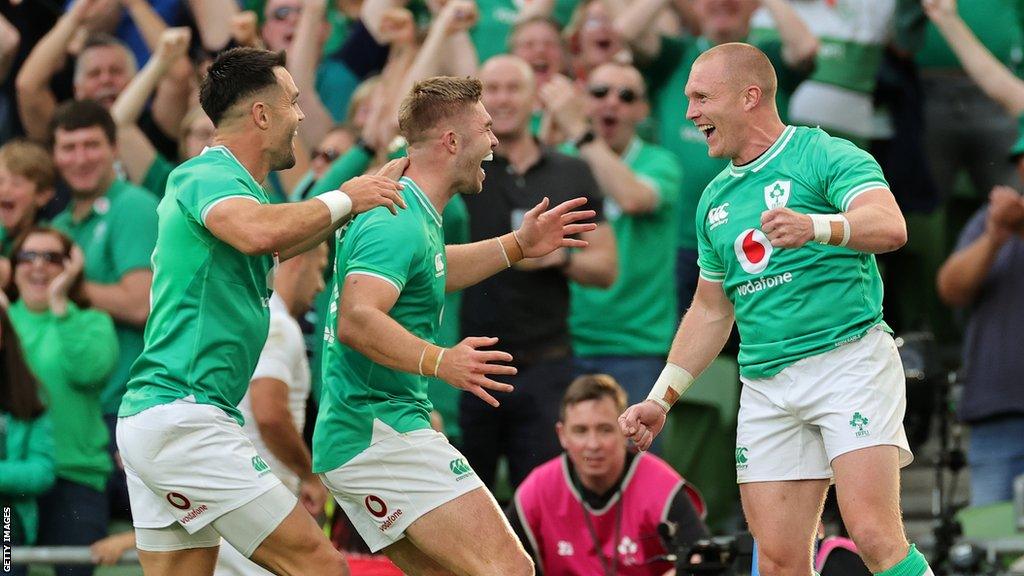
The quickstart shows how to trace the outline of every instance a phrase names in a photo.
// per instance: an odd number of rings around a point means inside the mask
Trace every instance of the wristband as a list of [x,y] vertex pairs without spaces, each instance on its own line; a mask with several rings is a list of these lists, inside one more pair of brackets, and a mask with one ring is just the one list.
[[[420,360],[418,366],[420,376],[436,377],[443,356],[446,349],[432,344],[427,344],[421,353]],[[433,373],[425,373],[423,367],[425,365],[429,367],[433,365]]]
[[345,193],[340,190],[333,190],[315,196],[314,198],[324,203],[330,211],[331,220],[332,224],[336,223],[349,215],[352,209],[352,202],[350,197]]
[[506,263],[506,268],[510,268],[512,264],[510,260],[507,252],[504,245],[501,240],[501,238],[495,238],[495,239],[499,245],[504,259]]
[[810,214],[809,216],[812,220],[814,232],[814,241],[824,244],[836,246],[846,246],[851,236],[851,228],[848,219],[842,214]]
[[515,231],[498,238],[503,250],[505,256],[510,265],[523,260],[525,256],[517,235]]
[[688,371],[673,363],[667,363],[646,399],[655,403],[667,413],[674,402],[694,383],[694,378]]

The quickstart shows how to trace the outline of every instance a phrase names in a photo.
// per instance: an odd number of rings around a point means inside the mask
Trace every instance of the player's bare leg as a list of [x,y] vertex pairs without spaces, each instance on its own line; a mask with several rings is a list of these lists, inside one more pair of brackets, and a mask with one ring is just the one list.
[[212,575],[217,561],[219,546],[204,548],[195,548],[163,552],[157,552],[138,550],[139,561],[146,576],[171,576],[179,574]]
[[314,520],[301,504],[296,504],[295,508],[257,548],[249,559],[276,574],[291,576],[309,575],[349,576],[347,563],[342,554],[334,549]]
[[810,576],[812,571],[812,544],[817,528],[829,482],[828,480],[797,480],[793,481],[759,482],[744,483],[740,485],[741,498],[745,515],[751,531],[758,545],[758,568],[762,576]]
[[[417,519],[405,531],[406,539],[417,549],[457,576],[490,576],[496,574],[507,576],[531,576],[535,573],[532,561],[516,538],[493,498],[485,488],[478,488],[438,507]],[[398,551],[408,553],[407,548]]]
[[899,485],[899,452],[895,446],[875,446],[850,452],[839,456],[833,460],[832,465],[836,478],[837,497],[844,522],[862,558],[873,573],[879,573],[897,564],[906,556],[909,546],[901,519]]
[[392,562],[398,566],[407,576],[453,576],[453,573],[436,562],[429,556],[414,545],[409,539],[405,538],[385,548],[384,552]]

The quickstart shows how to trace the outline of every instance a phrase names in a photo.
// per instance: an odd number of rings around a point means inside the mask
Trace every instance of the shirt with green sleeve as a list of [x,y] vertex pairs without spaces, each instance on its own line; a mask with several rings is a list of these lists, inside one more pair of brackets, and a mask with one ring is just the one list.
[[264,190],[226,146],[215,146],[180,165],[170,175],[167,192],[159,206],[159,238],[153,257],[152,308],[145,334],[145,348],[134,365],[118,415],[124,417],[190,396],[198,403],[217,406],[243,426],[244,420],[237,407],[248,388],[249,381],[267,337],[269,326],[269,302],[277,260],[270,254],[247,255],[215,236],[205,225],[207,214],[217,203],[235,197],[265,204],[271,203]]
[[113,468],[107,449],[109,437],[101,412],[100,395],[109,375],[116,365],[118,353],[115,329],[112,319],[105,313],[94,309],[80,309],[71,302],[64,317],[58,317],[48,311],[36,312],[30,310],[20,300],[11,305],[9,315],[24,349],[27,363],[45,390],[45,398],[53,423],[55,436],[60,439],[55,451],[57,476],[102,491]]
[[615,283],[609,289],[571,283],[570,315],[569,320],[575,354],[582,357],[664,355],[668,352],[678,321],[676,297],[675,255],[679,221],[679,197],[683,174],[675,156],[667,150],[634,137],[622,154],[622,160],[641,181],[651,187],[658,196],[657,206],[649,213],[625,214],[613,197],[605,197],[604,213],[611,224],[617,244],[619,268]]
[[[73,204],[53,219],[52,226],[66,232],[82,249],[85,257],[85,280],[100,284],[116,284],[127,274],[134,271],[151,269],[151,257],[156,244],[157,230],[157,198],[149,191],[121,180],[114,180],[104,195],[95,200],[88,214],[77,220],[73,217]],[[100,397],[104,414],[116,414],[125,389],[131,366],[143,349],[143,327],[115,321],[118,342],[119,360]]]
[[47,492],[55,483],[54,441],[50,417],[46,412],[32,420],[22,420],[0,410],[0,456],[0,500],[11,505],[16,518],[12,523],[20,521],[21,534],[27,546],[35,543],[38,525],[37,497]]

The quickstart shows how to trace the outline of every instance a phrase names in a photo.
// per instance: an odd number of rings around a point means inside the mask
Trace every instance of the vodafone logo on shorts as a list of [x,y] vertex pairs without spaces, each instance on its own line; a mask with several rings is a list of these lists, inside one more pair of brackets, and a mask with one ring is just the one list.
[[374,517],[381,518],[385,517],[388,511],[385,502],[379,497],[375,495],[367,495],[364,500],[364,504],[366,508]]
[[742,231],[734,242],[734,251],[743,270],[750,274],[759,274],[766,269],[773,251],[773,246],[761,230],[752,228]]

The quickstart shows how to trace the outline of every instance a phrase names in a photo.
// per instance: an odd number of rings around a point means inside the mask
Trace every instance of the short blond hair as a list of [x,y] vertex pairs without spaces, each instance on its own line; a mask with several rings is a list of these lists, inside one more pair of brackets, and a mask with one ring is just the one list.
[[0,165],[5,167],[11,172],[27,179],[34,183],[38,191],[50,190],[54,188],[56,180],[56,170],[50,155],[42,146],[24,139],[15,139],[4,144],[0,149]]
[[729,64],[721,66],[722,71],[734,85],[741,86],[757,85],[761,90],[764,98],[774,108],[777,89],[777,77],[775,69],[767,55],[756,47],[745,43],[735,42],[718,45],[704,52],[695,60],[694,65],[717,59],[722,59]]
[[461,78],[457,77],[440,76],[417,82],[402,102],[399,111],[399,131],[409,144],[414,144],[424,139],[427,132],[443,121],[451,119],[463,113],[471,106],[480,100],[482,92],[482,85],[479,79],[468,77]]

